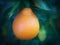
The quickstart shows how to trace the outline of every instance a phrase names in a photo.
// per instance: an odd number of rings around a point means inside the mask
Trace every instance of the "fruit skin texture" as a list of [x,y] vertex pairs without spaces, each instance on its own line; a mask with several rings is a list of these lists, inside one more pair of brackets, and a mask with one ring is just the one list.
[[39,23],[37,18],[34,14],[30,8],[24,8],[15,18],[13,22],[13,24],[12,28],[14,33],[16,37],[22,40],[28,40],[32,39],[36,37],[39,31]]

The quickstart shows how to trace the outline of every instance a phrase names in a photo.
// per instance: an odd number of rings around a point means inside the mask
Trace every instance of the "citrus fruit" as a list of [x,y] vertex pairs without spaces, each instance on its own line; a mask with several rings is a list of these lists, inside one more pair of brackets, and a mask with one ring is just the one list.
[[36,37],[39,31],[39,22],[37,18],[33,12],[31,8],[25,8],[20,11],[20,12],[15,18],[13,22],[12,28],[14,33],[16,37],[22,40],[28,40],[32,39]]

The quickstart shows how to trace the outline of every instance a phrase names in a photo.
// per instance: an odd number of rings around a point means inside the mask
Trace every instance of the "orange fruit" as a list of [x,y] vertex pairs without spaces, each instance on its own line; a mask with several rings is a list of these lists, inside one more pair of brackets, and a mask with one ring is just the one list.
[[15,18],[13,22],[13,26],[12,26],[14,34],[16,35],[16,37],[22,40],[28,40],[32,39],[37,36],[37,35],[39,31],[39,23],[37,18],[33,12],[32,9],[28,8],[25,8],[22,10],[21,11]]

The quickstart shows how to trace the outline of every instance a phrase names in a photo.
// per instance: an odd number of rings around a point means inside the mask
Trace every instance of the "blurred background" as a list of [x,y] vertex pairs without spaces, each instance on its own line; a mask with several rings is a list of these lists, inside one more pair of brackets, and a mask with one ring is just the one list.
[[[0,0],[0,45],[60,45],[60,0]],[[40,23],[40,31],[38,35],[36,36],[37,37],[31,40],[21,40],[15,37],[15,35],[13,33],[12,28],[12,24],[15,17],[16,15],[17,17],[18,12],[22,9],[26,7],[30,7],[33,11],[36,16],[37,16]]]

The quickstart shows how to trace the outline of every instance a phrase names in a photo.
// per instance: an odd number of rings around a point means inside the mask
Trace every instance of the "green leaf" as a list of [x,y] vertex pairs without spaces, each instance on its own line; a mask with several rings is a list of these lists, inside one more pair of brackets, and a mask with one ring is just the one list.
[[18,7],[19,6],[19,2],[17,2],[13,7],[9,13],[9,18],[13,15],[15,11]]

